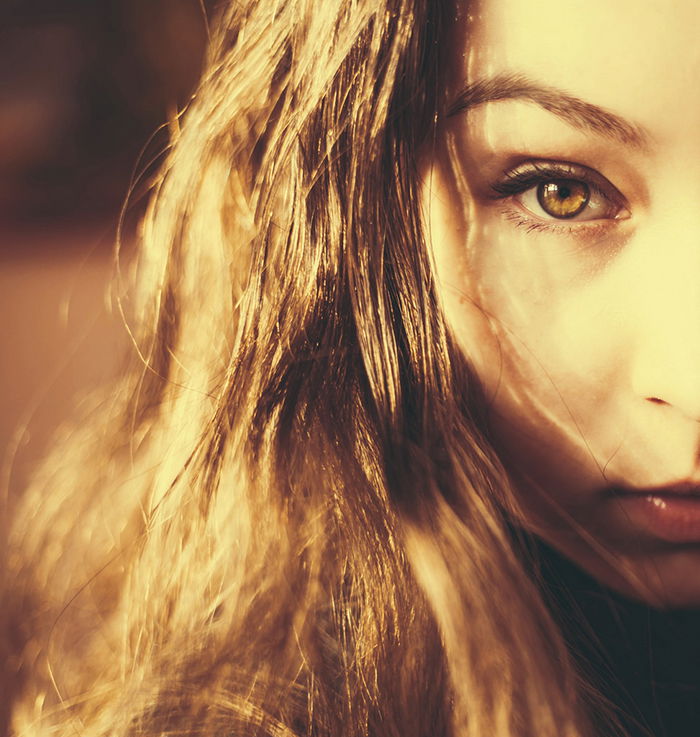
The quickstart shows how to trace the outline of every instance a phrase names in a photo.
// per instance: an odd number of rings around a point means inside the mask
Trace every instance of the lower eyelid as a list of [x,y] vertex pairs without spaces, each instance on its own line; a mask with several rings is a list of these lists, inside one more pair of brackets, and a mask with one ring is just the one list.
[[540,218],[519,206],[518,208],[512,207],[501,207],[499,214],[516,227],[525,229],[527,233],[541,233],[545,232],[550,234],[585,237],[587,239],[603,236],[615,226],[616,220],[612,218],[602,219],[581,220],[549,219]]

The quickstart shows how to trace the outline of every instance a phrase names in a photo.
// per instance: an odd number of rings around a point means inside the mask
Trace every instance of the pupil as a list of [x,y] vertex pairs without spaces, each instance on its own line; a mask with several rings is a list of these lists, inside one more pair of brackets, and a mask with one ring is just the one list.
[[572,195],[570,187],[563,185],[558,185],[558,191],[557,193],[560,200],[568,199]]

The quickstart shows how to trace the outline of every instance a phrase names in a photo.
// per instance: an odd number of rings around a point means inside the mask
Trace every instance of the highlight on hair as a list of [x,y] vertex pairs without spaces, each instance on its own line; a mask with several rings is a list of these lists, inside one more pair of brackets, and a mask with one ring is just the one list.
[[441,103],[441,34],[456,10],[434,0],[278,0],[228,1],[213,32],[206,72],[186,114],[172,124],[172,144],[144,223],[138,262],[138,288],[123,304],[133,319],[137,364],[97,410],[58,445],[23,500],[11,534],[5,614],[17,647],[5,666],[13,685],[12,734],[19,736],[232,735],[538,737],[590,734],[583,714],[581,685],[539,592],[514,551],[506,511],[512,507],[507,478],[481,432],[478,386],[452,342],[441,314],[419,204],[419,156],[434,136]]

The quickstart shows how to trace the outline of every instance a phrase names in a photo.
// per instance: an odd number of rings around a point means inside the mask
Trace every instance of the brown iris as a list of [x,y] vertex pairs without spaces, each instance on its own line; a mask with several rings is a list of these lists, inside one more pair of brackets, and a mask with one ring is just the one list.
[[560,219],[572,218],[581,213],[588,203],[590,196],[590,187],[582,181],[563,179],[558,179],[540,183],[537,189],[537,196],[539,204],[548,215]]

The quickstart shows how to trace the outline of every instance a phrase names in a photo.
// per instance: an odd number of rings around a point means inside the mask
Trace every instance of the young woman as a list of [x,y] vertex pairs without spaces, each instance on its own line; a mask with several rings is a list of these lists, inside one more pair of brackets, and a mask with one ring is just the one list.
[[[173,126],[173,144],[144,226],[138,288],[127,303],[139,365],[115,394],[65,440],[27,494],[11,535],[5,613],[12,648],[5,659],[10,734],[158,735],[525,736],[695,733],[680,700],[693,689],[694,613],[700,602],[700,445],[700,279],[697,162],[700,158],[696,4],[686,0],[668,8],[655,0],[548,4],[493,0],[478,3],[405,0],[330,2],[252,0],[227,3],[213,35],[208,69],[188,111]],[[650,666],[652,632],[674,632],[669,668],[689,681],[668,683]]]

